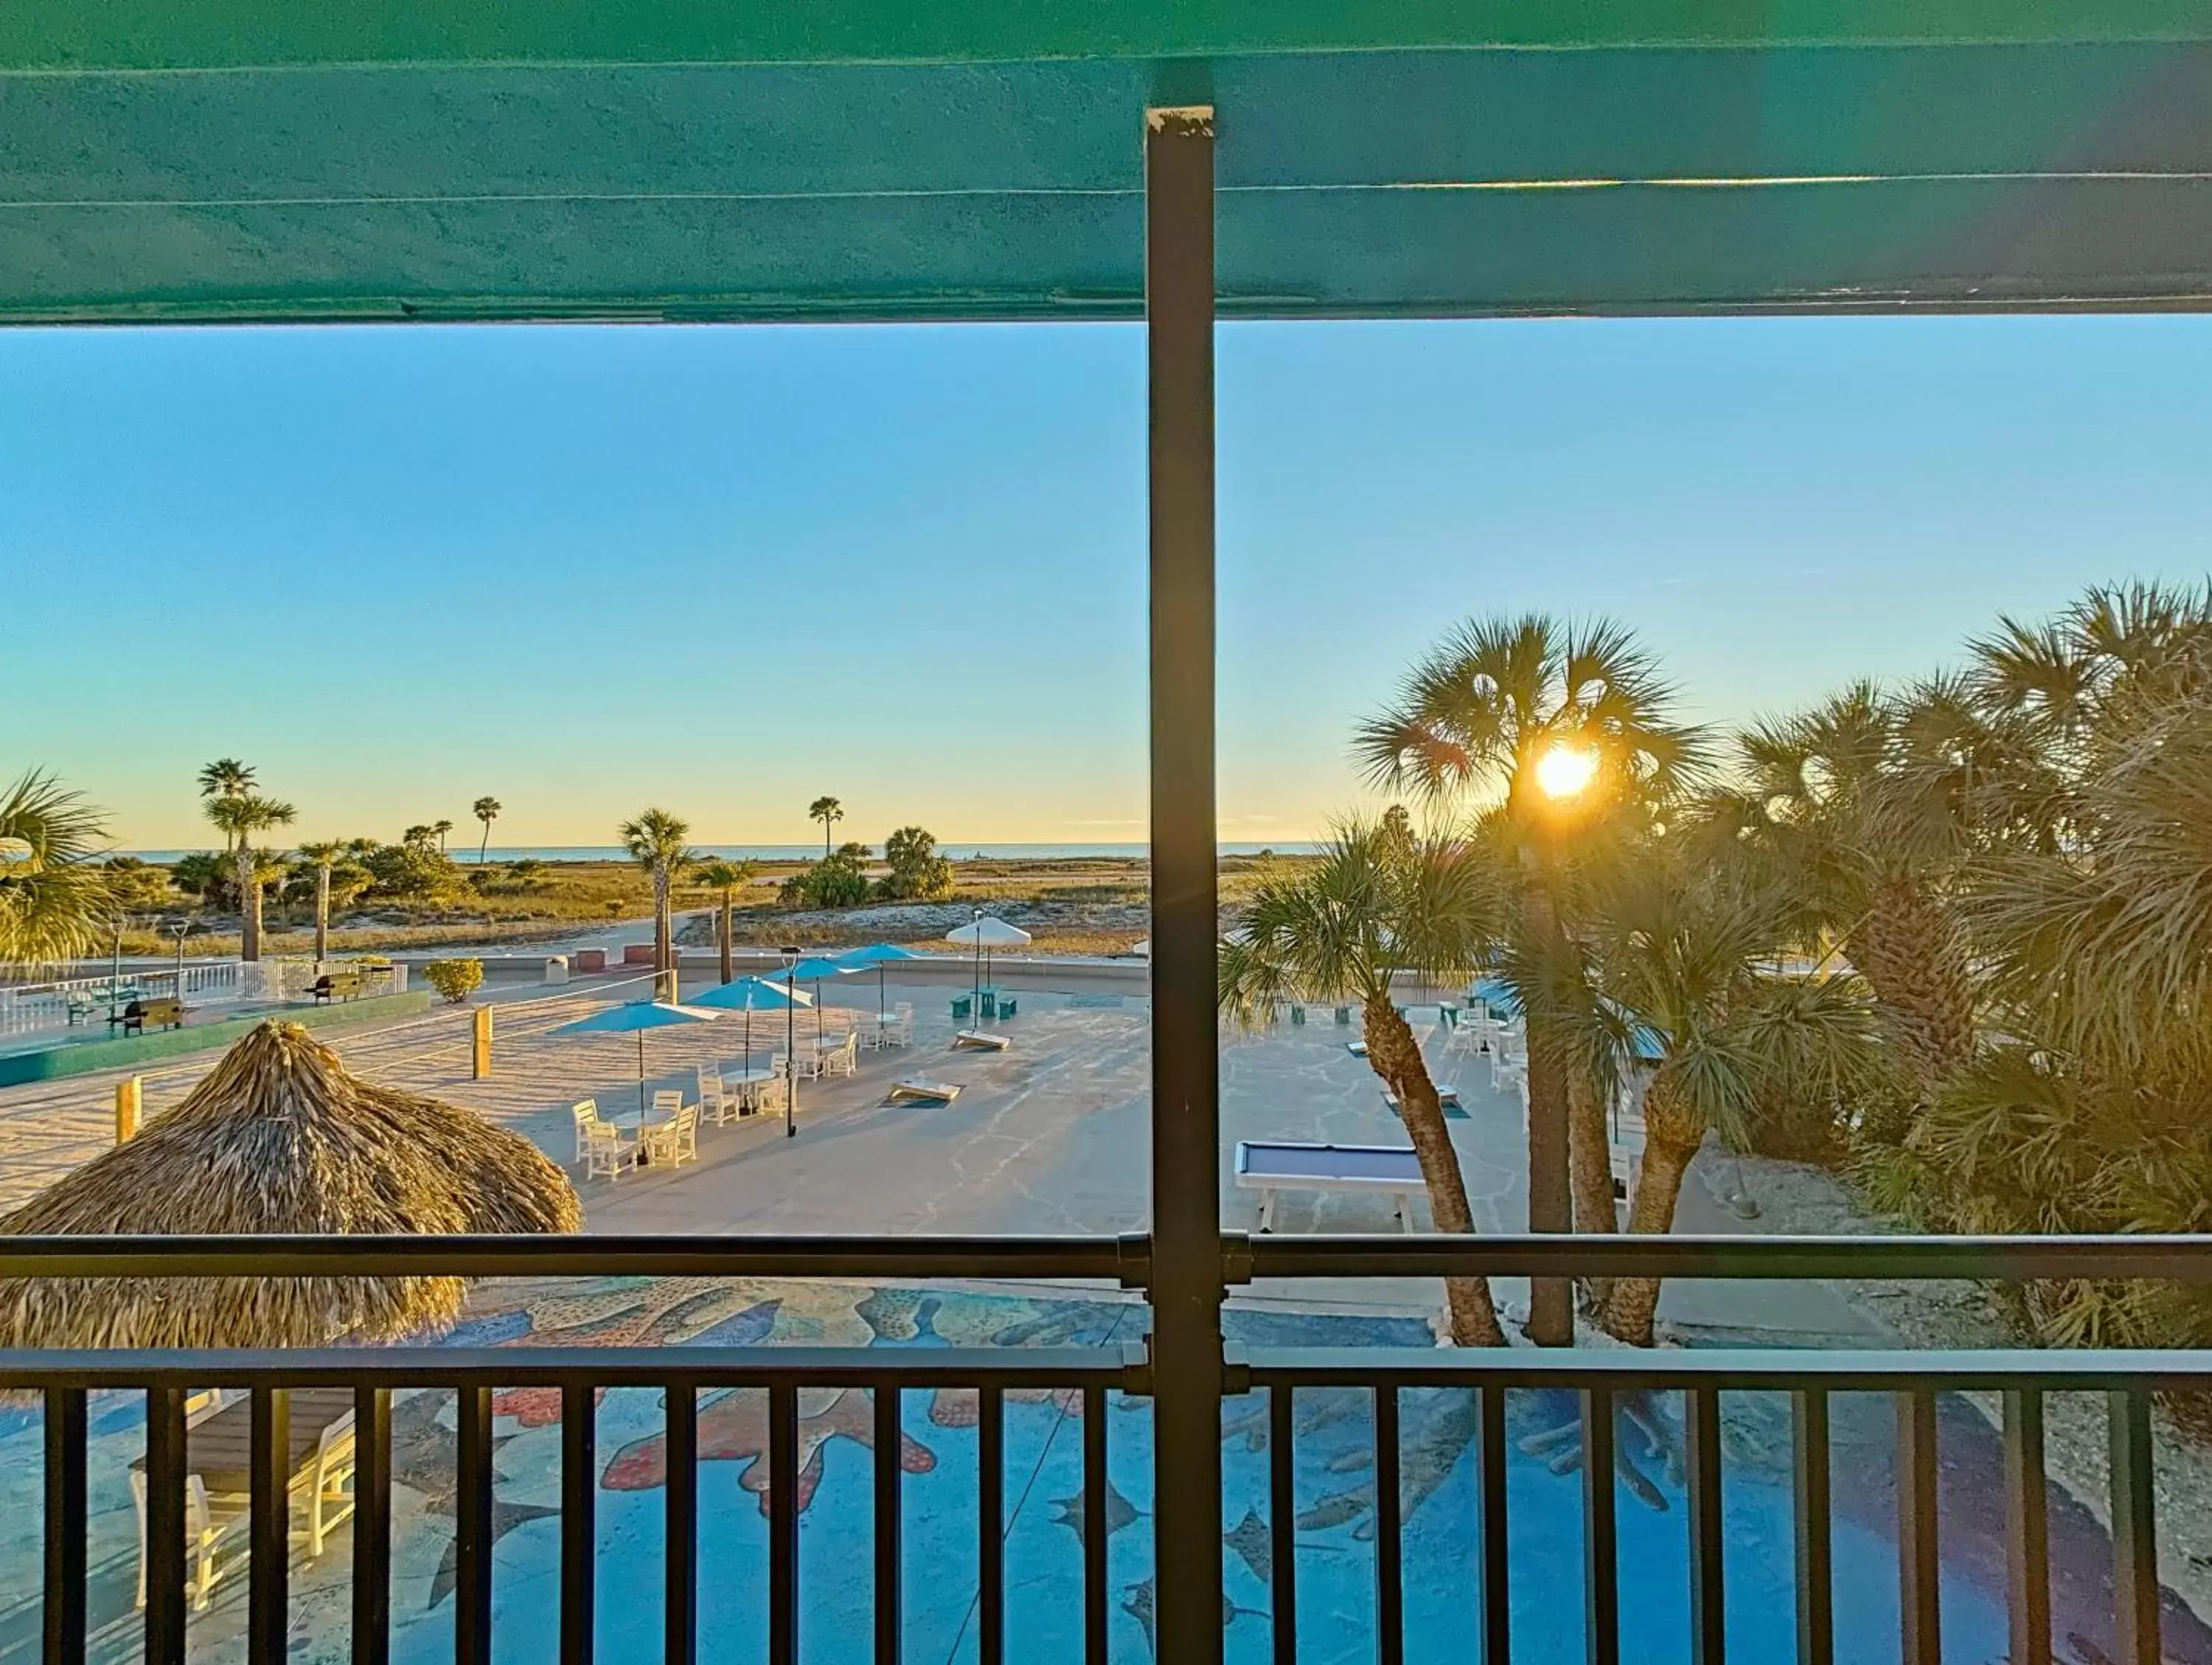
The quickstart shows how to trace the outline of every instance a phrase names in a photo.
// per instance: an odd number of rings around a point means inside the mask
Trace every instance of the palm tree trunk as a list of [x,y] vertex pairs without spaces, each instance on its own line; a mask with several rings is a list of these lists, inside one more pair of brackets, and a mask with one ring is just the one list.
[[328,924],[331,869],[326,866],[319,866],[317,872],[314,958],[319,966],[327,957],[328,940]]
[[253,878],[253,866],[250,848],[241,836],[235,866],[241,916],[241,961],[247,963],[257,963],[260,957],[261,915],[259,885]]
[[1899,877],[1878,883],[1867,912],[1844,937],[1846,956],[1868,981],[1884,1026],[1890,1032],[1917,1104],[1925,1103],[1940,1080],[1967,1059],[1972,1048],[1972,988],[1953,921],[1924,888]]
[[[1573,1224],[1577,1234],[1613,1233],[1618,1230],[1604,1100],[1585,1071],[1576,1069],[1568,1075],[1568,1133],[1573,1195]],[[1601,1310],[1609,1294],[1610,1279],[1589,1279],[1583,1282],[1592,1309]]]
[[725,890],[722,901],[720,936],[720,980],[725,985],[733,981],[732,927],[732,896],[730,891]]
[[666,868],[656,868],[653,875],[656,948],[655,966],[657,971],[665,972],[670,969],[672,948],[672,923],[669,913],[670,877]]
[[489,819],[483,823],[483,832],[480,844],[479,866],[483,865],[488,849],[489,836],[493,824]]
[[[1683,1179],[1702,1141],[1703,1127],[1677,1103],[1674,1092],[1656,1080],[1645,1100],[1647,1139],[1641,1170],[1632,1201],[1628,1227],[1631,1233],[1663,1235],[1671,1231]],[[1604,1329],[1620,1340],[1638,1346],[1650,1346],[1662,1281],[1655,1277],[1618,1279],[1613,1289],[1601,1320]]]
[[[1568,1082],[1573,1066],[1565,1046],[1535,1014],[1525,1014],[1528,1044],[1528,1223],[1531,1232],[1571,1232],[1574,1217],[1571,1177]],[[1572,1286],[1567,1279],[1543,1278],[1532,1280],[1528,1335],[1539,1346],[1571,1346],[1573,1339]],[[1548,945],[1561,934],[1556,908],[1537,851],[1524,846],[1520,855],[1523,876],[1522,925],[1528,940]]]
[[[1474,1227],[1456,1152],[1449,1140],[1438,1095],[1409,1026],[1395,1009],[1385,987],[1364,1001],[1369,1064],[1397,1097],[1408,1138],[1416,1153],[1436,1224],[1440,1231],[1471,1235]],[[1451,1278],[1445,1280],[1452,1340],[1462,1346],[1498,1346],[1506,1345],[1487,1281],[1480,1278]]]

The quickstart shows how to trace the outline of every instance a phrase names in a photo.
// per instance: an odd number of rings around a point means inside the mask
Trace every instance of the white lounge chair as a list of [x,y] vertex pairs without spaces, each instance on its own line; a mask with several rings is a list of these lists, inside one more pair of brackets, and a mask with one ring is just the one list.
[[[213,1588],[244,1559],[227,1554],[233,1543],[246,1537],[251,1497],[251,1401],[241,1396],[224,1404],[211,1399],[208,1413],[191,1424],[185,1436],[186,1586],[196,1611],[207,1609]],[[307,1518],[302,1536],[311,1559],[320,1555],[327,1535],[354,1512],[354,1395],[349,1388],[298,1388],[290,1391],[288,1504],[304,1503]],[[130,1481],[138,1517],[140,1555],[136,1606],[146,1606],[148,1526],[144,1457],[133,1461]]]

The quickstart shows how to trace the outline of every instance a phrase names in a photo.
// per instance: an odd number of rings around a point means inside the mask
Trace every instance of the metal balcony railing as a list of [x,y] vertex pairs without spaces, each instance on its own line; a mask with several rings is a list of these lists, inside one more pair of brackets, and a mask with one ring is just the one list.
[[[973,1568],[979,1661],[997,1665],[1007,1653],[1005,1431],[1007,1395],[1030,1389],[1080,1396],[1082,1656],[1091,1665],[1109,1659],[1107,1396],[1174,1392],[1139,1348],[428,1347],[279,1352],[0,1352],[0,1390],[43,1395],[46,1464],[44,1656],[49,1665],[78,1665],[85,1658],[88,1393],[124,1387],[146,1395],[146,1659],[183,1660],[187,1623],[186,1394],[215,1387],[245,1389],[251,1408],[247,1652],[255,1665],[276,1665],[288,1652],[289,1391],[343,1387],[355,1395],[352,1659],[382,1665],[390,1652],[392,1394],[438,1389],[458,1403],[453,1635],[458,1665],[488,1665],[492,1652],[493,1389],[556,1389],[561,1403],[559,1633],[563,1665],[592,1657],[597,1389],[648,1386],[665,1389],[665,1658],[686,1665],[699,1656],[698,1395],[729,1387],[766,1394],[767,1656],[777,1665],[799,1658],[800,1391],[859,1388],[872,1396],[874,1657],[900,1658],[902,1592],[915,1577],[951,1577],[951,1570],[913,1567],[901,1540],[899,1409],[906,1394],[954,1388],[975,1393],[977,1530]],[[1296,1409],[1304,1393],[1358,1395],[1371,1419],[1375,1654],[1382,1665],[1407,1656],[1400,1418],[1406,1395],[1450,1390],[1472,1401],[1476,1533],[1464,1580],[1466,1622],[1487,1665],[1512,1659],[1511,1583],[1548,1575],[1578,1593],[1590,1665],[1618,1665],[1622,1631],[1614,1412],[1641,1395],[1680,1395],[1692,1665],[1723,1665],[1726,1646],[1721,1395],[1788,1395],[1798,1662],[1829,1665],[1838,1657],[1831,1535],[1830,1402],[1838,1393],[1886,1395],[1896,1409],[1898,1575],[1905,1665],[1941,1665],[1936,1395],[1958,1389],[2000,1394],[2013,1665],[2049,1665],[2051,1624],[2044,1456],[2045,1395],[2093,1392],[2107,1401],[2117,1665],[2159,1665],[2161,1617],[2153,1482],[2153,1395],[2212,1389],[2212,1353],[2196,1352],[1846,1352],[1776,1350],[1251,1348],[1227,1347],[1213,1402],[1265,1395],[1271,1650],[1279,1665],[1298,1658]],[[1144,1238],[596,1238],[582,1239],[19,1239],[0,1249],[0,1277],[702,1274],[1092,1280],[1148,1286],[1150,1248]],[[1249,1238],[1229,1233],[1221,1245],[1231,1279],[1445,1274],[1755,1278],[2150,1278],[2212,1282],[2212,1239]],[[1531,1389],[1573,1395],[1580,1425],[1581,1567],[1518,1565],[1508,1487],[1507,1394]],[[1176,1475],[1158,1470],[1154,1514],[1174,1510]],[[1157,1656],[1178,1656],[1164,1630]]]

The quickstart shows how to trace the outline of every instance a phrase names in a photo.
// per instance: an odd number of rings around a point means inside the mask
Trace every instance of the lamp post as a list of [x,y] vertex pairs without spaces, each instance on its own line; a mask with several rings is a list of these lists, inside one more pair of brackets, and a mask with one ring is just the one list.
[[795,1067],[795,982],[791,973],[801,954],[797,945],[785,945],[780,951],[786,969],[787,1049],[785,1056],[785,1070],[787,1087],[785,1116],[787,1138],[795,1136],[794,1114],[797,1076]]
[[186,939],[197,923],[195,916],[187,915],[165,921],[162,927],[174,936],[176,940],[176,966],[174,975],[174,994],[181,1009],[185,994],[185,950]]
[[980,1000],[982,946],[980,924],[984,914],[979,906],[972,908],[971,927],[975,937],[973,959],[974,971],[972,981],[970,1021],[981,1024]]

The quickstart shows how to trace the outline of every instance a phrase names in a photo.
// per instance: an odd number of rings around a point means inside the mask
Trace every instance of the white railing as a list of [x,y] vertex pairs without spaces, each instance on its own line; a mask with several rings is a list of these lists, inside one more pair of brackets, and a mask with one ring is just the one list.
[[242,967],[236,960],[186,962],[180,974],[176,966],[125,968],[118,978],[106,975],[0,986],[0,1036],[105,1020],[108,1007],[137,998],[179,996],[189,1006],[238,999]]

